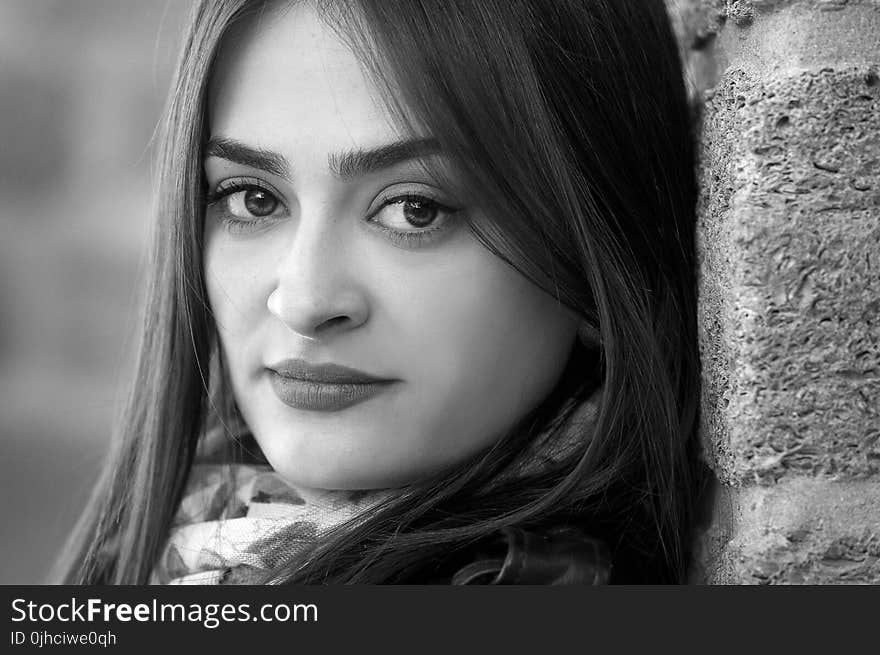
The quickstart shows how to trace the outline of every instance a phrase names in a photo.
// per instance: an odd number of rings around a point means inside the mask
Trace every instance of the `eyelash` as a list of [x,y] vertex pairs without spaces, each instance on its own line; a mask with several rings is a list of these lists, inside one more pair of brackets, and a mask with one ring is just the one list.
[[[417,248],[433,241],[449,230],[461,210],[444,204],[430,196],[411,192],[391,195],[381,199],[379,207],[370,213],[366,218],[368,222],[397,244],[409,248]],[[402,231],[382,225],[375,220],[379,213],[388,206],[405,203],[409,202],[431,206],[440,212],[446,214],[446,218],[440,219],[440,225],[413,231]]]
[[[408,248],[417,248],[434,240],[451,227],[450,223],[456,219],[461,210],[444,204],[429,196],[411,192],[391,195],[381,200],[381,204],[367,215],[365,220],[395,243]],[[374,219],[379,213],[389,205],[411,202],[430,205],[446,215],[440,226],[414,231],[402,231],[382,225]],[[239,178],[223,181],[206,194],[206,202],[209,207],[226,200],[229,196],[243,191],[260,190],[272,195],[280,205],[284,206],[279,193],[260,180],[253,178]],[[278,217],[273,214],[266,216],[255,216],[250,220],[242,220],[232,215],[224,208],[220,219],[224,229],[233,234],[242,234],[256,230]]]
[[[270,194],[283,206],[279,193],[271,187],[260,180],[253,178],[239,178],[223,181],[206,194],[206,200],[207,206],[211,207],[219,202],[224,201],[230,196],[243,191],[260,190]],[[220,220],[225,230],[233,234],[241,234],[258,229],[276,217],[272,215],[266,216],[255,216],[250,220],[242,220],[230,214],[224,206],[222,215]]]

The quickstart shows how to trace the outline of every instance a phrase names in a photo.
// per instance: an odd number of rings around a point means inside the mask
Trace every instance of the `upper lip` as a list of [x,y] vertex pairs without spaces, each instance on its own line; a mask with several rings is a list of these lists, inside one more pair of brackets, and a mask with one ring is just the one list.
[[383,382],[390,382],[391,380],[376,377],[356,369],[330,363],[313,364],[300,359],[287,359],[267,367],[271,370],[284,377],[319,383],[344,384],[365,384]]

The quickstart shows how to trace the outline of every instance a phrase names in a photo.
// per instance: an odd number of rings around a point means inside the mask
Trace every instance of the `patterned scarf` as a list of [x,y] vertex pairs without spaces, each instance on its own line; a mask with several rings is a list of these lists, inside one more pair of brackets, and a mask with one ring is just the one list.
[[[393,490],[318,491],[299,488],[283,480],[269,465],[197,463],[193,467],[166,544],[150,579],[150,584],[250,584],[261,581],[267,572],[280,567],[311,549],[318,539],[337,526],[359,516],[393,494]],[[537,472],[562,459],[585,438],[595,421],[600,390],[574,410],[560,439],[550,439],[550,430],[538,436],[508,475],[514,477]],[[216,429],[206,436],[206,442],[223,437]]]
[[388,495],[388,491],[305,491],[286,482],[267,465],[195,464],[173,524],[170,537],[151,579],[151,584],[246,584],[258,581],[266,571],[279,567],[311,547],[320,535],[353,518]]

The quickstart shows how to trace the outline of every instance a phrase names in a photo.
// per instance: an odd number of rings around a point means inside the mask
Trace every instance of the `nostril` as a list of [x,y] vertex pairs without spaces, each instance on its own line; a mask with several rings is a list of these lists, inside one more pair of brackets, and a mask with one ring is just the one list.
[[318,332],[330,329],[345,323],[349,321],[349,317],[344,315],[340,315],[326,320],[317,327],[315,331]]

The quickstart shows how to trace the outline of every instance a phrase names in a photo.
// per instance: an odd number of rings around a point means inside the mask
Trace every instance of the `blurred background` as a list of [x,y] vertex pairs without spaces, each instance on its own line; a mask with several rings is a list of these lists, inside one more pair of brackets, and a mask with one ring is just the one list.
[[83,507],[108,445],[110,433],[133,364],[150,218],[152,139],[166,96],[190,0],[3,0],[0,4],[0,468],[0,491],[5,499],[0,510],[0,584],[42,584],[69,530]]

